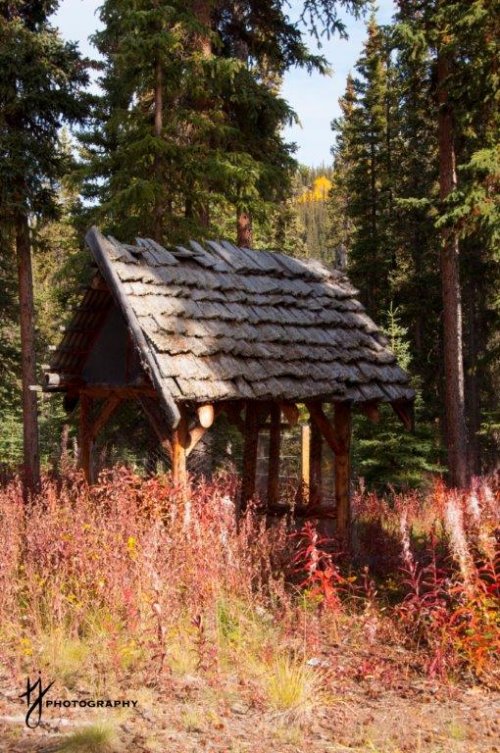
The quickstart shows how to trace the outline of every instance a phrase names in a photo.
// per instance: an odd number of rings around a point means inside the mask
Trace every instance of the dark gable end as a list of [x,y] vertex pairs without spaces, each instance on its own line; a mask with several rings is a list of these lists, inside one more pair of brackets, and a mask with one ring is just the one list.
[[179,420],[178,404],[185,402],[205,403],[236,399],[294,401],[327,400],[359,402],[384,401],[400,405],[415,398],[406,373],[399,366],[384,337],[356,298],[357,292],[342,272],[330,270],[320,263],[297,260],[280,253],[237,248],[228,242],[189,243],[189,247],[164,248],[151,240],[140,240],[133,246],[105,237],[94,227],[86,237],[107,289],[89,289],[51,365],[51,372],[69,371],[81,379],[97,332],[111,306],[115,306],[125,323],[142,365],[143,375],[157,390],[171,426],[175,427]]

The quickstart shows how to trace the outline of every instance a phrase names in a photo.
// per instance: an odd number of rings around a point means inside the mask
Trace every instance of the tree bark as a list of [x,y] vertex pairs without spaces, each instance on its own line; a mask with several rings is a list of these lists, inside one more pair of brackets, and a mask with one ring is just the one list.
[[481,471],[481,458],[478,437],[481,421],[480,378],[478,363],[478,355],[480,351],[478,339],[477,314],[476,308],[480,293],[480,286],[476,285],[476,277],[474,276],[467,286],[465,293],[466,297],[467,324],[466,329],[465,385],[466,389],[466,412],[468,435],[468,466],[470,475],[479,475]]
[[36,491],[40,488],[40,465],[38,435],[38,417],[36,392],[29,388],[36,383],[35,323],[31,250],[28,220],[26,215],[20,214],[16,220],[16,243],[20,312],[22,392],[23,425],[24,481],[25,493]]
[[[252,219],[250,214],[246,210],[241,207],[237,207],[236,216],[236,223],[237,245],[240,247],[251,248],[253,244],[253,240]],[[234,54],[237,59],[248,65],[248,59],[249,55],[248,46],[244,39],[236,39],[234,42]],[[234,6],[234,12],[236,16],[243,13],[242,3],[236,2]]]
[[251,217],[247,212],[237,209],[237,246],[242,247],[251,248],[253,243],[253,235]]
[[[210,0],[194,0],[192,7],[192,11],[197,20],[200,25],[200,29],[194,34],[193,41],[193,47],[203,61],[209,60],[212,56],[212,41],[210,33],[212,22],[212,9],[213,5]],[[210,222],[210,208],[208,200],[201,201],[196,196],[196,191],[194,185],[191,191],[191,196],[186,196],[186,205],[191,205],[190,212],[190,218],[196,217],[197,222],[201,228],[209,230]],[[211,92],[207,89],[196,104],[197,109],[208,114],[212,106]]]
[[210,28],[211,22],[211,3],[207,0],[194,0],[193,5],[193,12],[197,20],[203,28],[201,31],[196,34],[194,42],[196,50],[201,53],[202,57],[209,58],[212,53],[212,46],[210,36],[207,32]]
[[[161,170],[161,157],[156,153],[154,161],[154,168],[157,190],[155,197],[154,214],[154,224],[153,235],[155,240],[160,244],[162,240],[164,223],[164,210],[162,198],[162,194],[157,191],[161,191],[162,183],[160,172]],[[162,63],[158,57],[155,66],[154,114],[154,135],[157,139],[161,139],[163,127],[163,74]]]
[[[442,241],[440,258],[443,305],[443,335],[445,390],[445,404],[450,482],[455,487],[464,488],[468,481],[467,456],[467,438],[465,418],[464,382],[462,326],[462,308],[459,272],[459,245],[458,234],[454,228],[444,227],[442,233]],[[443,202],[456,187],[457,183],[453,119],[452,109],[448,98],[447,83],[451,67],[449,57],[440,51],[437,61],[437,77],[439,113],[438,118],[440,198]]]

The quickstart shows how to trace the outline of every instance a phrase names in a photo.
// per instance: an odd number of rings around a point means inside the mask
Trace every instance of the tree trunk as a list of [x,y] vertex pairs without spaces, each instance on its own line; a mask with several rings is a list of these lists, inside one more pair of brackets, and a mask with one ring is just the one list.
[[[458,235],[454,228],[445,227],[442,232],[441,257],[440,255],[443,305],[444,370],[445,380],[445,404],[450,481],[453,486],[461,488],[466,487],[468,480],[467,457],[467,439],[465,419],[464,388],[464,373],[462,349],[462,310],[459,274],[459,246]],[[440,197],[443,202],[457,185],[452,110],[448,99],[447,82],[450,70],[450,61],[447,55],[439,52],[437,63],[437,78],[439,111],[438,120]]]
[[212,6],[210,0],[194,0],[192,9],[197,21],[205,28],[197,33],[194,40],[195,48],[205,58],[209,58],[212,53],[212,48],[210,36],[208,32],[211,25],[211,14]]
[[[237,207],[236,216],[237,246],[242,247],[251,248],[253,244],[253,240],[252,221],[251,216],[246,210],[241,207]],[[248,58],[249,54],[248,47],[244,39],[235,39],[233,43],[234,57],[248,65]],[[241,3],[236,2],[234,6],[234,12],[236,17],[243,14],[243,8]]]
[[478,436],[481,422],[480,379],[478,364],[478,355],[480,351],[478,339],[477,314],[476,308],[480,293],[480,286],[476,284],[476,279],[474,275],[466,288],[466,355],[465,362],[466,410],[468,437],[468,462],[469,474],[478,476],[481,472],[481,467]]
[[[156,153],[154,161],[154,168],[157,190],[155,198],[154,213],[154,228],[153,232],[154,238],[160,244],[162,240],[164,223],[164,209],[161,192],[162,188],[162,181],[160,173],[161,169],[161,157]],[[158,139],[162,138],[163,122],[163,74],[162,65],[159,57],[155,66],[154,114],[154,136]]]
[[237,209],[237,246],[242,247],[251,248],[253,243],[253,239],[252,224],[250,215],[247,212]]
[[[210,34],[212,22],[212,3],[208,0],[194,0],[192,10],[197,20],[200,25],[200,29],[195,33],[193,41],[193,46],[203,60],[209,60],[212,56],[212,42]],[[186,202],[191,204],[191,218],[196,217],[197,222],[201,228],[209,230],[210,222],[210,208],[208,200],[200,201],[196,196],[194,186],[190,194],[192,195],[187,197]],[[209,112],[212,106],[210,91],[206,90],[197,103],[196,108],[203,112]],[[196,198],[193,203],[193,196]]]
[[36,392],[30,389],[36,382],[35,324],[31,250],[28,221],[26,215],[19,215],[16,221],[16,245],[20,310],[21,350],[22,394],[23,420],[24,483],[25,492],[36,491],[40,488],[40,462],[39,455],[37,399]]

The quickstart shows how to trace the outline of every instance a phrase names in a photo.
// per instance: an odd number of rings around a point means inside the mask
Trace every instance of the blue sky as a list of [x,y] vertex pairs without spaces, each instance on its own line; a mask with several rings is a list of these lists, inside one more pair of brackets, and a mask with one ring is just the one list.
[[[316,74],[309,75],[302,70],[293,70],[288,73],[283,84],[283,95],[297,112],[301,124],[286,130],[286,139],[296,142],[298,146],[297,157],[302,163],[313,166],[331,162],[330,149],[333,139],[333,135],[330,128],[330,121],[339,114],[338,99],[343,93],[347,75],[352,68],[360,52],[365,35],[364,22],[345,16],[349,40],[342,40],[337,37],[324,41],[321,52],[328,60],[333,70],[332,77],[327,77]],[[92,56],[93,50],[88,39],[98,26],[96,10],[102,4],[102,0],[62,0],[54,21],[66,39],[78,42],[82,53]],[[378,18],[380,23],[388,23],[394,10],[394,0],[378,0]],[[294,0],[291,5],[296,7],[301,4]]]

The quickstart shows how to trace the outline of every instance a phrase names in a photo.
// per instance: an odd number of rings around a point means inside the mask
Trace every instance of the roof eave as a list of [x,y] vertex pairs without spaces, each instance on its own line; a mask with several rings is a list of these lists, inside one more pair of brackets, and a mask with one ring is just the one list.
[[112,245],[94,225],[86,234],[85,240],[97,264],[99,269],[124,317],[132,339],[138,351],[144,369],[150,378],[158,394],[170,428],[176,429],[181,419],[179,408],[166,388],[156,360],[137,319],[136,315],[123,292],[122,285],[106,251],[108,246],[112,251]]

